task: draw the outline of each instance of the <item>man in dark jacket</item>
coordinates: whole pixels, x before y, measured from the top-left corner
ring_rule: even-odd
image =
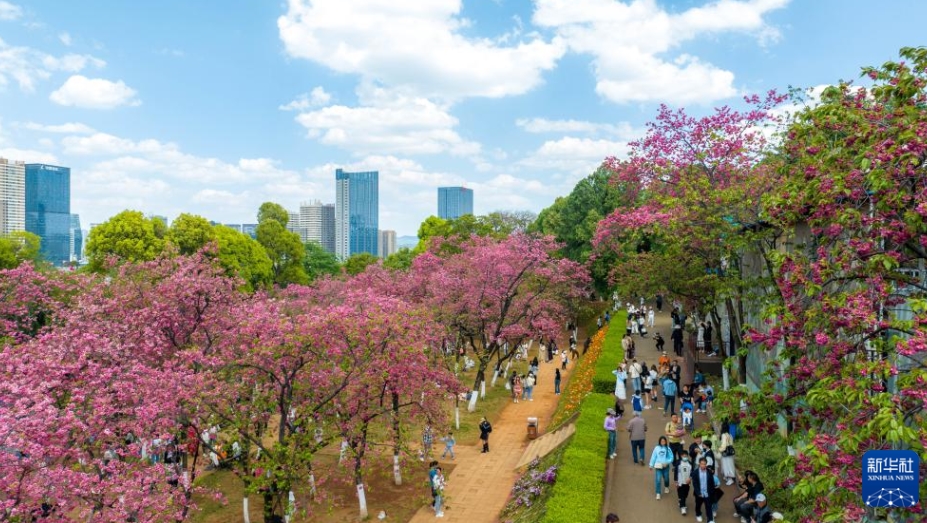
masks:
[[[704,505],[708,523],[714,523],[714,517],[712,509],[714,491],[716,487],[713,473],[707,469],[707,461],[704,457],[699,460],[699,468],[691,473],[691,485],[695,500],[695,506],[696,522],[702,522],[701,510]]]

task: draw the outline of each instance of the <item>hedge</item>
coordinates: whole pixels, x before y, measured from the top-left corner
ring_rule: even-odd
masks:
[[[611,393],[607,394],[590,393],[582,402],[581,411],[576,423],[576,432],[572,437],[564,453],[562,464],[550,497],[547,501],[545,515],[541,523],[598,523],[601,517],[606,469],[607,436],[603,429],[603,425],[606,409],[614,407],[614,397]]]
[[[595,375],[593,382],[593,391],[597,393],[614,395],[616,376],[611,372],[617,368],[618,363],[624,360],[624,352],[621,344],[621,340],[625,332],[625,326],[627,319],[627,311],[618,311],[610,322],[610,327],[604,339],[602,353],[596,362]]]

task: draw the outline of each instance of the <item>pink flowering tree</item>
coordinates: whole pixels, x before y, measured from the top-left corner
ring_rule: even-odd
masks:
[[[764,99],[753,95],[745,100],[752,108],[744,112],[723,107],[702,118],[691,117],[683,110],[661,106],[655,121],[649,124],[646,137],[631,143],[628,159],[608,158],[605,165],[612,171],[612,182],[621,189],[622,196],[617,209],[600,222],[593,242],[599,250],[617,254],[618,260],[611,276],[620,292],[626,295],[650,295],[667,290],[683,298],[702,313],[712,314],[716,325],[720,324],[716,306],[724,306],[732,323],[734,343],[744,326],[744,302],[750,289],[764,289],[754,278],[770,276],[766,262],[780,232],[767,226],[762,207],[762,197],[777,184],[776,160],[770,138],[779,122],[772,109],[785,98],[771,91]],[[758,254],[760,271],[751,270],[746,256]]]
[[[583,297],[589,282],[588,274],[582,266],[569,260],[553,258],[552,254],[558,247],[551,237],[538,237],[517,233],[502,239],[475,236],[460,245],[460,252],[441,259],[428,251],[413,261],[412,271],[426,282],[428,304],[436,312],[438,321],[447,329],[448,337],[474,354],[478,366],[474,391],[484,382],[486,370],[494,359],[501,363],[515,354],[514,348],[530,339],[543,340],[555,338],[568,315],[568,304]],[[506,344],[512,349],[507,354],[502,351]]]
[[[924,268],[927,261],[927,60],[927,48],[901,50],[903,61],[863,70],[873,83],[869,89],[842,83],[823,92],[821,103],[798,114],[784,145],[783,184],[770,194],[769,218],[790,234],[790,245],[776,261],[775,284],[784,302],[771,304],[769,324],[751,333],[751,341],[782,350],[764,390],[749,398],[748,426],[771,430],[784,416],[799,452],[790,465],[794,466],[792,495],[806,508],[803,521],[924,521],[923,504],[915,508],[873,509],[864,507],[860,493],[863,453],[872,449],[912,449],[923,457],[927,451],[927,306]],[[922,460],[921,477],[927,472]],[[923,482],[920,495],[927,495]]]
[[[331,309],[328,328],[336,342],[333,349],[357,355],[355,371],[359,374],[333,403],[329,415],[336,432],[343,438],[352,481],[357,490],[360,518],[367,517],[364,477],[370,466],[372,448],[383,445],[392,447],[394,474],[399,474],[401,454],[410,455],[403,436],[426,419],[442,425],[446,418],[446,398],[458,394],[460,386],[456,378],[440,361],[440,354],[435,351],[442,333],[430,312],[420,306],[410,305],[402,300],[367,291],[355,291],[348,294],[344,304]]]
[[[177,258],[136,266],[126,265],[110,280],[86,280],[84,293],[74,298],[71,308],[59,311],[57,322],[31,342],[6,347],[0,354],[0,424],[4,451],[0,452],[0,512],[5,519],[20,520],[45,513],[50,521],[144,521],[185,520],[191,505],[195,455],[185,475],[183,461],[167,463],[144,455],[154,440],[176,441],[186,425],[197,419],[186,403],[197,382],[197,371],[190,361],[209,352],[222,329],[218,324],[235,286],[218,277],[202,258]]]

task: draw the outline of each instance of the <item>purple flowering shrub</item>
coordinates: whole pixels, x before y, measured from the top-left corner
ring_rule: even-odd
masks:
[[[554,465],[542,470],[540,467],[540,460],[536,458],[529,464],[525,474],[523,474],[512,488],[511,498],[503,511],[503,514],[509,514],[523,507],[531,507],[556,481],[558,467]]]

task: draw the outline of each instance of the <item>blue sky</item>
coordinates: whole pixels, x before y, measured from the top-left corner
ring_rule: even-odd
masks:
[[[346,0],[104,1],[0,0],[0,157],[72,167],[72,211],[80,214],[85,227],[127,208],[170,217],[189,211],[220,222],[253,222],[260,202],[271,200],[293,209],[306,200],[334,201],[334,168],[380,170],[380,227],[414,235],[421,220],[436,212],[436,186],[465,185],[474,189],[476,213],[504,209],[540,211],[608,156],[622,154],[663,102],[701,114],[720,104],[738,105],[744,94],[791,86],[812,87],[858,77],[859,68],[896,58],[899,47],[923,45],[927,3],[916,0],[725,0],[710,2],[699,0]]]

